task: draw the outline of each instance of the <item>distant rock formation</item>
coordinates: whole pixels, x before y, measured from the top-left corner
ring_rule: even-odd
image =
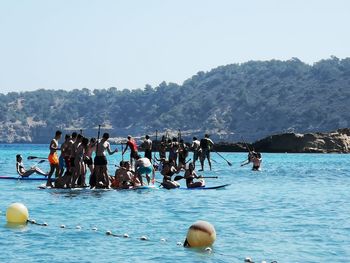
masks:
[[[350,153],[350,128],[345,128],[343,129],[339,129],[335,131],[327,133],[309,133],[305,134],[293,133],[287,133],[269,136],[252,144],[256,151],[265,152],[277,152],[300,153]]]

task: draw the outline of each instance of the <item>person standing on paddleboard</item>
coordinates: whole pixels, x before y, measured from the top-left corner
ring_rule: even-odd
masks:
[[[159,150],[159,158],[162,159],[162,158],[166,159],[166,154],[167,144],[165,136],[163,135],[160,143]]]
[[[200,141],[196,138],[198,137],[193,137],[193,142],[192,140],[191,148],[193,151],[193,161],[192,161],[194,168],[195,166],[196,161],[200,158],[201,150],[200,145]]]
[[[208,161],[209,167],[211,171],[212,166],[211,165],[210,152],[214,144],[214,142],[208,137],[210,137],[209,134],[205,134],[205,137],[200,141],[201,155],[200,160],[201,166],[201,170],[198,171],[204,171],[204,162],[206,158]]]
[[[97,187],[102,188],[109,188],[109,180],[107,166],[107,160],[105,152],[107,151],[109,155],[111,155],[119,151],[117,147],[113,152],[110,147],[110,143],[108,141],[109,137],[109,133],[104,133],[101,140],[97,143],[96,150],[96,155],[94,160],[96,177],[97,177]]]
[[[149,136],[150,135],[146,135],[145,138],[144,142],[143,140],[143,145],[142,145],[144,149],[145,153],[144,151],[144,157],[149,159],[152,163],[152,141]]]
[[[176,167],[177,167],[177,163],[178,155],[179,145],[178,141],[176,137],[173,137],[173,138],[170,144],[169,155],[169,161],[173,161],[174,162]]]
[[[58,141],[60,140],[62,133],[62,132],[58,130],[55,134],[55,137],[51,140],[49,148],[50,152],[49,157],[48,155],[48,160],[50,164],[50,171],[48,175],[47,185],[46,183],[46,185],[51,187],[53,186],[52,183],[51,178],[54,172],[55,172],[55,177],[58,178],[59,176],[60,169],[59,166],[59,159],[57,154],[57,150],[60,150],[58,146]]]
[[[61,148],[61,153],[59,157],[59,162],[60,172],[59,176],[61,177],[63,174],[65,170],[65,168],[68,169],[65,160],[66,154],[69,146],[68,144],[70,139],[70,135],[68,134],[66,134],[64,143],[62,143]]]
[[[181,140],[180,138],[178,153],[178,167],[183,168],[181,167],[185,167],[186,161],[186,159],[188,156],[189,149],[187,145],[182,138]]]
[[[129,135],[127,136],[128,142],[127,140],[126,146],[122,154],[123,156],[124,154],[129,147],[130,149],[130,164],[132,169],[133,169],[135,162],[135,161],[138,156],[138,148],[136,142],[132,137],[133,136]]]

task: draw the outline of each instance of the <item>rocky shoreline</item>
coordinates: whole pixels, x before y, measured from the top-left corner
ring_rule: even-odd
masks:
[[[345,128],[343,129],[339,129],[335,131],[324,133],[319,132],[302,134],[300,133],[283,133],[269,136],[248,145],[249,148],[259,152],[278,153],[350,153],[350,128]],[[214,150],[225,152],[248,152],[244,143],[238,142],[240,143],[217,143]]]
[[[322,132],[300,134],[302,133],[283,133],[269,136],[255,142],[247,144],[250,149],[254,149],[255,151],[273,153],[350,153],[350,128],[343,128],[335,131],[320,133]],[[247,148],[245,142],[238,142],[234,143],[228,142],[216,141],[214,150],[221,152],[247,152]],[[12,140],[8,141],[4,140],[0,140],[0,143],[47,143],[49,139],[46,140],[34,141],[21,137],[20,140]],[[120,138],[114,138],[114,143],[119,143]],[[185,141],[190,141],[191,136],[186,136]],[[42,138],[45,136],[38,136]]]
[[[324,133],[316,132],[318,133],[308,133],[304,134],[298,133],[285,133],[268,136],[251,144],[247,143],[249,148],[259,152],[278,153],[350,153],[350,128],[345,128],[343,129],[339,129],[335,131]],[[218,142],[215,146],[215,151],[226,152],[247,152],[246,146],[244,142],[232,143]]]

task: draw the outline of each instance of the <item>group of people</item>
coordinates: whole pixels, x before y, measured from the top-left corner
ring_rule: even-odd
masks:
[[[194,136],[191,144],[185,143],[183,139],[174,137],[170,139],[165,136],[163,136],[160,142],[155,147],[148,134],[141,145],[144,151],[144,158],[139,154],[138,146],[135,140],[132,136],[128,136],[125,148],[122,143],[122,160],[116,170],[114,176],[110,176],[108,172],[107,165],[108,164],[106,154],[112,155],[118,151],[117,147],[113,151],[109,142],[109,133],[104,133],[101,139],[93,138],[89,139],[75,132],[65,135],[65,140],[59,148],[59,141],[62,135],[62,131],[56,131],[54,138],[50,141],[48,160],[50,164],[50,170],[47,174],[37,167],[33,165],[28,171],[24,167],[21,154],[16,156],[17,162],[16,166],[18,174],[24,177],[36,173],[48,177],[46,186],[53,187],[52,177],[55,173],[55,182],[54,187],[59,188],[63,188],[86,187],[86,175],[89,170],[90,174],[89,184],[91,188],[118,188],[122,189],[145,185],[145,178],[148,184],[155,182],[155,170],[159,171],[163,178],[161,185],[165,188],[169,189],[179,187],[179,183],[171,177],[184,171],[184,175],[182,178],[186,180],[187,187],[201,187],[205,186],[205,181],[195,171],[196,163],[199,159],[201,167],[200,171],[204,171],[204,161],[207,159],[210,171],[212,169],[210,153],[213,149],[214,143],[207,133],[200,141]],[[261,157],[260,153],[249,152],[248,161],[241,166],[253,162],[253,170],[260,169]],[[129,148],[130,150],[130,157],[129,161],[124,161],[124,155]],[[193,151],[192,161],[188,158],[190,150]],[[156,157],[156,152],[159,152],[159,158]]]
[[[154,177],[153,166],[148,158],[143,158],[138,154],[136,142],[132,157],[136,160],[135,167],[133,170],[128,166],[126,162],[122,162],[114,177],[109,176],[107,165],[108,165],[106,154],[112,155],[118,151],[117,147],[113,151],[109,142],[109,133],[104,133],[101,139],[91,138],[90,140],[82,135],[74,132],[70,135],[66,134],[65,140],[59,149],[58,142],[61,137],[62,133],[58,130],[50,144],[50,152],[48,159],[50,166],[50,171],[48,174],[47,186],[53,187],[51,177],[55,172],[55,182],[54,187],[59,188],[63,188],[86,187],[86,178],[87,168],[90,172],[89,184],[91,188],[109,188],[113,186],[124,188],[127,183],[133,186],[143,185],[142,176],[145,174],[148,184],[150,183],[150,174],[153,174],[153,181]],[[129,176],[131,180],[123,180]],[[60,150],[60,156],[56,153]],[[129,136],[131,141],[131,136]],[[93,152],[95,156],[93,157]]]

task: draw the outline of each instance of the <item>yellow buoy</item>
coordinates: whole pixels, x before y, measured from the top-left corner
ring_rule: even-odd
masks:
[[[192,224],[188,230],[186,240],[184,246],[193,247],[205,247],[210,246],[213,244],[216,239],[216,233],[215,229],[211,223],[204,221],[197,221],[193,225]]]
[[[7,221],[8,223],[19,224],[26,224],[29,217],[29,215],[27,207],[21,203],[13,203],[7,208],[6,215]]]

